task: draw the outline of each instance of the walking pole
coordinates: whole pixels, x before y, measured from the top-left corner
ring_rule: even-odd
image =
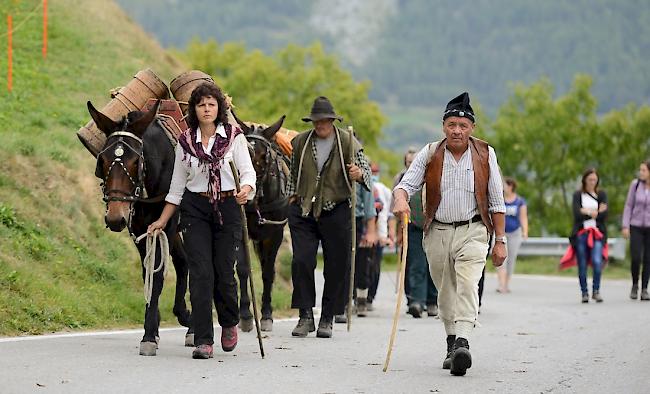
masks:
[[[403,236],[402,239],[402,256],[400,264],[399,287],[397,297],[397,301],[394,315],[393,322],[386,359],[383,368],[383,372],[387,372],[394,343],[401,306],[404,289],[405,270],[406,264],[406,258],[408,246],[408,239],[407,226],[404,224],[402,231]],[[404,213],[403,216],[403,223],[408,223],[408,214]]]
[[[351,255],[351,259],[348,300],[347,311],[347,331],[349,332],[351,328],[352,313],[352,309],[354,286],[355,267],[356,245],[356,181],[351,181]],[[352,126],[348,126],[348,131],[350,135],[350,164],[354,164],[354,131]]]
[[[243,232],[243,242],[244,254],[248,267],[249,282],[252,302],[255,325],[257,334],[261,357],[264,358],[265,354],[262,341],[262,337],[260,328],[254,283],[252,275],[252,268],[249,249],[249,240],[245,210],[244,205],[240,205],[241,216]],[[240,182],[238,172],[234,162],[231,160],[229,162],[235,183],[237,193],[240,193]]]

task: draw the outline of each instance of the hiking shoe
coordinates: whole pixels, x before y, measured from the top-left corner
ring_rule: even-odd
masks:
[[[437,304],[429,304],[427,307],[427,315],[431,317],[434,317],[438,315],[438,308]]]
[[[330,338],[332,337],[332,333],[333,323],[332,317],[321,316],[321,318],[318,325],[317,336],[319,338]]]
[[[235,349],[238,339],[237,329],[233,326],[234,327],[222,328],[221,339],[221,344],[222,348],[225,352],[229,352]]]
[[[463,376],[466,374],[466,370],[470,368],[472,364],[471,354],[469,351],[469,345],[467,339],[463,338],[457,338],[455,341],[453,351],[451,357],[451,366],[450,373],[455,376]]]
[[[636,300],[638,297],[638,287],[637,285],[633,285],[630,294],[630,298],[634,300]]]
[[[340,314],[342,315],[335,315],[334,320],[335,323],[347,323],[347,318],[345,314]]]
[[[367,302],[366,298],[357,298],[356,303],[357,316],[362,317],[366,317],[367,313]]]
[[[641,293],[641,298],[639,298],[643,301],[647,301],[650,300],[650,294],[649,294],[647,289],[643,289]]]
[[[592,299],[599,303],[602,302],[603,302],[603,298],[600,295],[599,291],[594,291],[592,295]]]
[[[589,301],[589,294],[587,293],[583,293],[582,296],[582,303],[588,303]]]
[[[407,314],[411,314],[414,318],[420,318],[422,313],[422,307],[419,303],[415,302],[409,306]]]
[[[456,336],[454,335],[448,335],[446,340],[447,342],[447,353],[445,359],[444,359],[442,368],[445,369],[451,369],[451,357],[453,350],[453,346],[455,342]]]
[[[213,346],[208,344],[204,344],[197,346],[194,350],[192,354],[192,358],[195,359],[208,359],[213,357]]]
[[[296,326],[292,332],[292,336],[297,337],[306,337],[310,332],[314,332],[316,330],[314,321],[313,312],[311,309],[300,309],[300,317],[298,322]]]

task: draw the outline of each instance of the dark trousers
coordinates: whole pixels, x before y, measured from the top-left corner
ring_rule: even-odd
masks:
[[[239,321],[237,290],[234,274],[234,261],[236,248],[242,241],[242,226],[239,206],[233,197],[226,198],[219,205],[222,222],[207,197],[186,190],[180,206],[181,218],[180,226],[188,258],[190,285],[190,297],[196,346],[203,344],[213,344],[214,335],[212,313],[212,301],[216,305],[219,324],[223,327],[234,327]]]
[[[381,264],[383,257],[383,251],[384,247],[378,244],[375,248],[374,253],[372,257],[371,268],[371,283],[369,289],[368,299],[370,302],[375,299],[378,287],[380,277],[381,273]]]
[[[633,285],[638,285],[641,264],[643,267],[641,289],[647,289],[650,276],[650,227],[642,227],[630,226],[630,240],[631,262],[631,272]]]
[[[360,247],[359,244],[365,233],[366,228],[364,218],[357,218],[356,246],[355,265],[355,287],[358,289],[364,290],[369,288],[371,283],[371,276],[372,256],[374,247]]]
[[[292,263],[292,279],[293,285],[292,308],[305,309],[314,307],[316,295],[314,273],[317,263],[318,243],[322,243],[324,263],[323,274],[325,280],[322,298],[322,316],[331,317],[336,314],[344,314],[344,285],[346,274],[349,270],[351,237],[350,209],[347,202],[339,203],[332,211],[323,211],[317,221],[311,214],[303,218],[300,206],[291,203],[289,210],[289,225],[292,241],[293,254]]]
[[[410,291],[408,295],[408,304],[418,303],[423,306],[431,304],[437,304],[437,298],[438,292],[431,278],[428,261],[422,245],[423,239],[423,230],[412,224],[408,224],[407,274],[406,278],[409,284]]]

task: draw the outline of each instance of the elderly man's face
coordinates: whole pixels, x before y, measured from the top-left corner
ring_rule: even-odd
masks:
[[[334,129],[333,124],[335,119],[320,119],[322,120],[313,121],[313,123],[316,135],[320,138],[327,138],[332,133]]]
[[[474,123],[465,117],[457,117],[453,116],[446,119],[443,123],[443,131],[447,139],[447,145],[451,151],[462,152],[466,150],[468,146],[469,137],[472,135],[474,128]]]

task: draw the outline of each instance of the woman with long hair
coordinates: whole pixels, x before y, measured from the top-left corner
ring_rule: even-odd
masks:
[[[587,283],[587,266],[590,261],[593,269],[592,298],[597,302],[603,301],[600,291],[600,282],[603,265],[603,248],[607,241],[606,221],[608,212],[607,195],[603,190],[599,190],[599,176],[595,168],[590,168],[583,173],[580,190],[576,191],[573,196],[573,207],[574,225],[570,240],[577,258],[579,280],[583,303],[589,303],[589,295]]]
[[[508,177],[504,178],[504,195],[506,208],[505,225],[505,229],[507,241],[507,246],[508,256],[503,266],[497,269],[497,274],[499,285],[496,292],[503,293],[510,293],[509,283],[514,270],[519,249],[522,242],[528,238],[528,220],[526,200],[516,193],[517,183],[514,178]]]

